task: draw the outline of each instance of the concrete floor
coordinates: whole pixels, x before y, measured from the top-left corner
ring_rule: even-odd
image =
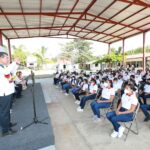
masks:
[[[42,86],[44,93],[46,102],[47,102],[49,114],[51,118],[53,128],[55,136],[55,142],[56,150],[101,150],[99,149],[108,150],[114,150],[118,149],[125,150],[129,149],[134,150],[145,150],[150,148],[150,122],[144,123],[143,121],[144,117],[140,110],[138,117],[139,135],[134,135],[134,134],[130,132],[127,141],[125,142],[123,138],[119,139],[111,139],[110,135],[112,131],[112,127],[110,123],[109,123],[106,118],[103,122],[99,123],[94,123],[92,119],[92,113],[90,107],[90,103],[87,104],[84,112],[82,113],[77,113],[76,111],[77,105],[73,102],[75,101],[72,95],[66,96],[62,93],[61,94],[60,89],[57,89],[52,83],[52,79],[42,79],[38,80],[42,85]]]

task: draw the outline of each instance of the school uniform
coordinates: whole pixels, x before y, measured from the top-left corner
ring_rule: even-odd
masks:
[[[92,102],[91,104],[91,108],[95,116],[97,116],[97,118],[100,118],[100,108],[106,108],[110,107],[111,103],[112,102],[107,102],[107,100],[109,100],[111,96],[115,96],[115,92],[113,88],[103,88],[101,97],[103,98],[99,99],[105,101],[100,103],[99,103],[96,101]]]
[[[133,113],[132,113],[117,115],[115,111],[111,112],[108,112],[106,116],[107,116],[107,119],[111,122],[113,126],[115,131],[118,132],[121,125],[117,122],[128,122],[133,120]],[[119,111],[123,112],[131,109],[131,105],[136,105],[138,104],[138,100],[135,93],[133,93],[133,94],[129,96],[128,94],[123,94],[121,100],[122,106],[120,110]]]
[[[0,86],[0,124],[2,128],[2,133],[5,133],[9,131],[10,129],[10,108],[12,99],[12,95],[15,91],[15,87],[12,75],[13,73],[14,75],[17,68],[17,64],[14,62],[11,64],[7,66],[9,67],[3,66],[5,65],[0,65],[0,83],[1,81]]]
[[[78,99],[80,102],[80,97],[81,95],[85,95],[88,90],[88,84],[86,82],[84,85],[83,83],[82,89],[78,92],[74,94],[74,95],[77,101]]]
[[[85,106],[87,101],[89,100],[93,100],[97,97],[96,96],[98,88],[97,84],[93,85],[91,84],[89,88],[89,91],[90,95],[85,96],[81,99],[80,106],[81,109],[84,109]]]

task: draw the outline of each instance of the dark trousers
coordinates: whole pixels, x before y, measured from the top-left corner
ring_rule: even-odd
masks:
[[[145,116],[145,117],[150,118],[150,113],[147,111],[150,111],[150,105],[144,104],[142,105],[140,105],[140,107]]]
[[[21,84],[17,84],[15,88],[16,92],[15,93],[16,98],[20,98],[21,97],[22,89],[22,85]]]
[[[146,94],[142,94],[138,96],[140,97],[138,98],[141,105],[143,104],[147,104],[147,99],[150,98],[150,94],[144,95]],[[143,101],[142,103],[141,99],[142,97]]]
[[[2,132],[6,132],[9,131],[10,127],[10,108],[12,97],[12,93],[11,95],[5,96],[0,96],[0,124],[2,128]]]
[[[80,105],[81,109],[84,109],[85,106],[87,101],[90,100],[94,100],[96,98],[96,94],[90,94],[92,95],[84,96],[81,100]]]
[[[58,78],[54,78],[54,85],[58,85],[59,81],[59,79]]]
[[[115,131],[118,132],[120,125],[118,122],[128,122],[133,120],[133,113],[123,114],[119,115],[118,116],[114,110],[113,112],[109,112],[106,114],[107,118],[112,124],[114,128]],[[123,112],[127,110],[125,108],[121,108],[120,111]]]
[[[87,93],[84,91],[80,91],[82,92],[76,93],[74,95],[77,101],[78,99],[80,102],[80,97],[81,95],[85,95]]]
[[[100,113],[100,109],[103,108],[109,108],[111,106],[111,102],[107,102],[99,103],[97,101],[93,101],[91,104],[91,108],[95,116],[96,115],[99,119],[101,117]],[[104,99],[104,101],[105,101],[105,100]]]

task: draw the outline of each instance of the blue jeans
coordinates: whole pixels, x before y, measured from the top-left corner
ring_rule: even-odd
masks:
[[[110,107],[111,103],[112,102],[108,102],[98,103],[97,101],[93,101],[91,104],[91,108],[95,116],[96,115],[99,119],[100,117],[100,108],[106,108]],[[105,101],[105,100],[104,99],[104,101]]]
[[[150,113],[149,115],[148,110],[150,110],[150,105],[144,104],[142,105],[140,105],[140,107],[146,118],[147,116],[147,118],[150,117]]]
[[[67,91],[65,92],[68,93],[69,93],[69,89],[71,89],[73,87],[69,84],[67,83],[63,85],[63,90]]]
[[[79,87],[74,88],[72,90],[72,94],[75,94],[79,92],[81,88]]]
[[[109,112],[106,114],[107,118],[112,124],[114,128],[115,131],[118,132],[120,125],[118,122],[128,122],[133,120],[133,113],[124,114],[118,115],[117,116],[115,111],[111,112]],[[121,108],[120,111],[123,112],[127,110],[125,108]]]
[[[80,105],[81,109],[84,109],[85,105],[88,100],[94,100],[96,98],[96,94],[91,94],[93,95],[85,96],[81,99]]]

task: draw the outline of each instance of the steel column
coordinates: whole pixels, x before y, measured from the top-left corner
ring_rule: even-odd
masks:
[[[3,44],[2,33],[0,29],[0,43],[1,47]]]
[[[143,32],[143,70],[145,73],[146,69],[146,64],[145,51],[145,38],[146,32]]]
[[[8,39],[8,47],[9,53],[10,63],[12,61],[11,48],[10,39]]]
[[[124,67],[125,64],[125,39],[123,39],[122,42],[122,49],[123,59],[122,63]]]

